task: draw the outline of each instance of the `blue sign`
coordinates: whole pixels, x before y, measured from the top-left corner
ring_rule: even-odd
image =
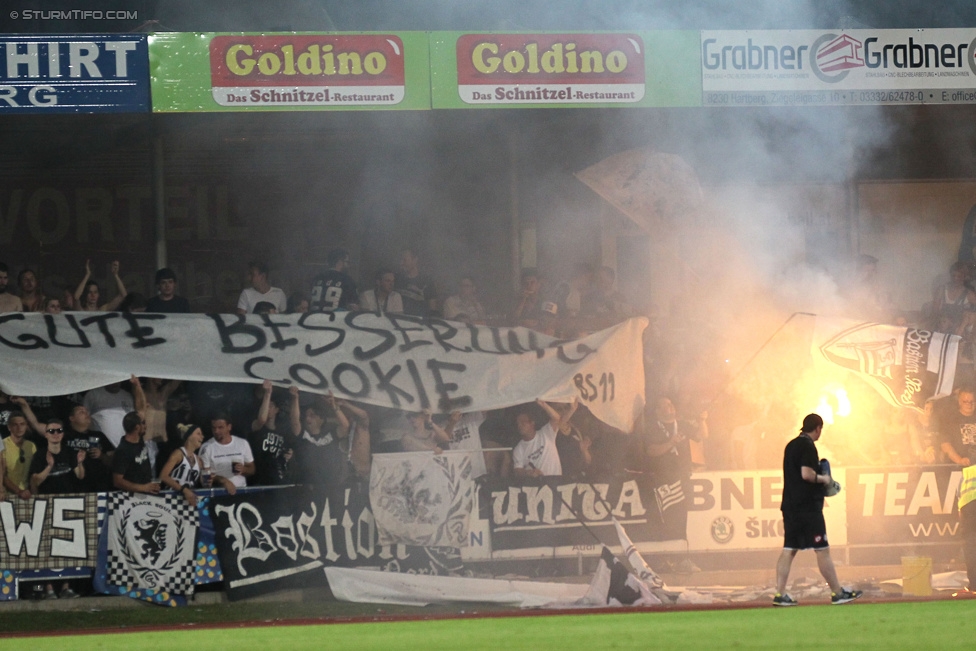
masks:
[[[65,36],[45,34],[28,35],[0,35],[0,114],[23,113],[66,113],[147,112],[151,111],[148,53],[148,38],[144,35],[77,35]]]

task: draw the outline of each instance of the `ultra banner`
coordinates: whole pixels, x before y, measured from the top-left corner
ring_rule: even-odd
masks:
[[[480,492],[481,516],[489,521],[492,549],[497,550],[565,546],[591,546],[595,544],[614,544],[617,538],[613,517],[620,522],[635,543],[670,539],[665,531],[661,507],[655,487],[643,477],[628,478],[599,479],[589,483],[558,477],[526,479],[513,483],[502,481],[487,484]]]
[[[98,532],[97,511],[97,498],[95,494],[68,494],[37,497],[26,500],[10,500],[0,502],[0,568],[7,570],[36,570],[54,567],[93,567],[96,561]]]
[[[560,340],[522,328],[489,328],[395,314],[329,312],[294,315],[177,315],[138,313],[104,313],[51,315],[10,313],[0,317],[0,389],[10,395],[62,395],[129,379],[131,374],[170,379],[259,383],[268,378],[276,384],[383,406],[416,411],[428,408],[442,412],[489,410],[541,399],[566,403],[578,396],[597,418],[628,432],[643,406],[644,380],[640,340],[647,319],[633,319],[579,340]]]
[[[961,337],[924,330],[837,318],[818,318],[812,345],[812,353],[814,357],[848,369],[856,373],[879,392],[894,407],[908,407],[921,411],[927,399],[947,396],[952,392]]]
[[[189,504],[181,495],[172,493],[160,496],[113,492],[108,495],[109,506],[106,571],[106,584],[127,589],[151,590],[166,594],[187,595],[193,594],[195,545],[199,521],[197,509]]]
[[[299,486],[213,497],[211,510],[220,561],[229,598],[236,600],[291,587],[325,583],[324,567],[337,565],[426,574],[439,574],[461,568],[457,549],[379,545],[376,525],[369,506],[368,487],[362,483],[329,492],[318,491],[310,487]]]
[[[443,546],[460,547],[468,545],[469,520],[474,504],[475,485],[471,475],[472,453],[451,451],[436,454],[429,452],[412,452],[374,455],[370,478],[370,503],[378,526],[380,542],[384,544],[398,543],[425,546]]]

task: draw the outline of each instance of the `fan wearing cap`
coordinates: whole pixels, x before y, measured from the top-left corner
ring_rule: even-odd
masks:
[[[83,462],[86,456],[84,451],[75,451],[63,445],[64,431],[63,423],[57,419],[53,419],[45,424],[43,431],[48,447],[39,451],[32,459],[29,473],[30,489],[33,494],[51,494],[77,492],[80,488],[80,482],[84,477],[84,467]]]
[[[160,476],[161,482],[166,486],[180,493],[192,506],[196,506],[198,498],[193,489],[200,484],[201,472],[201,465],[200,458],[196,453],[202,445],[204,437],[201,428],[192,424],[182,423],[177,426],[182,442],[182,446],[172,452],[163,467]]]

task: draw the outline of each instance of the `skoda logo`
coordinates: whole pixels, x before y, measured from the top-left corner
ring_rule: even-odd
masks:
[[[730,542],[734,535],[734,526],[732,521],[726,516],[719,516],[711,523],[711,534],[714,541],[720,544],[726,544]]]

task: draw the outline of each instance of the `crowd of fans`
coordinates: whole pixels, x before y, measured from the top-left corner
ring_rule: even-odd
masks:
[[[665,321],[652,310],[642,310],[651,323],[645,333],[644,356],[648,407],[634,437],[601,423],[583,406],[534,403],[488,413],[458,414],[408,413],[265,386],[138,379],[89,391],[85,395],[27,398],[0,395],[0,427],[5,435],[0,496],[25,498],[32,494],[81,490],[181,490],[216,485],[232,491],[241,486],[323,482],[332,484],[368,474],[371,454],[397,451],[479,449],[475,470],[477,476],[604,475],[632,469],[664,475],[663,461],[688,469],[705,467],[708,433],[705,397],[719,394],[726,379],[708,350],[688,336],[704,328],[693,326],[679,296]],[[351,310],[431,316],[477,324],[522,326],[560,337],[582,336],[640,313],[616,288],[613,269],[577,265],[568,278],[551,283],[535,269],[525,269],[505,317],[491,316],[479,300],[474,277],[459,277],[456,292],[443,299],[414,251],[403,249],[398,270],[380,268],[365,291],[351,275],[350,253],[336,248],[327,254],[327,269],[313,280],[308,291],[288,293],[270,284],[268,267],[259,261],[248,264],[248,286],[240,293],[237,314]],[[9,269],[0,262],[0,311],[122,310],[187,313],[191,304],[178,293],[177,275],[165,267],[156,273],[157,294],[149,299],[127,292],[116,261],[111,266],[111,298],[104,296],[87,263],[76,289],[59,297],[44,296],[34,272],[24,268],[17,276],[17,293],[7,291]],[[930,405],[922,415],[896,410],[877,419],[890,445],[877,458],[851,459],[856,465],[947,462],[940,425],[952,415],[956,398]],[[959,263],[917,319],[931,327],[973,339],[976,303],[970,268]],[[905,324],[907,318],[896,313],[877,279],[877,259],[862,255],[847,296],[871,319]],[[709,451],[709,467],[757,467],[755,459],[744,454],[735,430],[724,462],[716,444]]]
[[[374,452],[477,450],[473,471],[476,477],[563,475],[574,477],[623,469],[630,437],[603,424],[578,405],[551,405],[541,401],[489,413],[437,414],[386,409],[274,387],[245,384],[167,381],[132,377],[130,381],[98,388],[80,395],[28,398],[0,394],[0,429],[4,435],[0,498],[26,498],[38,494],[115,489],[154,493],[162,489],[178,490],[195,503],[194,488],[212,486],[232,492],[243,486],[300,483],[335,485],[366,475]],[[474,277],[459,277],[457,292],[443,299],[413,250],[402,250],[399,272],[383,267],[375,273],[373,286],[363,291],[350,275],[350,253],[340,248],[328,253],[327,270],[314,279],[308,292],[287,293],[269,283],[267,266],[258,261],[248,264],[248,286],[241,292],[236,310],[239,315],[305,312],[311,310],[354,310],[432,316],[475,324],[498,323],[479,301]],[[614,271],[578,265],[571,279],[548,286],[545,278],[534,269],[525,270],[506,322],[558,336],[575,336],[600,329],[635,314],[614,286]],[[176,274],[165,268],[156,273],[157,294],[149,299],[127,292],[116,261],[110,267],[114,290],[109,300],[93,278],[88,261],[77,288],[58,297],[44,296],[33,270],[23,268],[17,276],[18,293],[7,292],[9,269],[0,262],[0,310],[55,313],[82,310],[123,310],[174,313],[189,313],[191,304],[179,295]]]
[[[540,400],[490,412],[436,414],[377,407],[273,386],[236,383],[185,382],[136,377],[78,395],[27,398],[0,393],[0,499],[26,499],[39,494],[116,490],[149,493],[172,489],[196,505],[198,488],[217,487],[232,493],[245,486],[312,484],[333,487],[368,478],[373,453],[474,450],[472,474],[481,481],[557,476],[581,479],[641,472],[654,484],[684,490],[694,470],[709,467],[757,468],[763,465],[744,453],[737,431],[760,432],[763,420],[776,421],[776,413],[765,413],[747,427],[732,431],[726,463],[710,444],[706,396],[718,396],[728,378],[708,342],[716,340],[680,295],[673,300],[666,320],[651,309],[640,312],[616,289],[613,269],[578,265],[569,278],[552,284],[535,269],[523,269],[518,290],[505,317],[492,316],[479,301],[474,277],[459,277],[456,292],[443,299],[412,249],[402,251],[399,272],[381,267],[366,291],[351,277],[349,252],[337,248],[327,255],[327,270],[314,279],[308,292],[288,293],[269,284],[268,267],[259,261],[248,264],[248,283],[235,308],[239,315],[345,310],[437,317],[476,324],[521,326],[559,337],[579,337],[642,313],[649,319],[643,349],[648,407],[633,433],[620,432],[596,419],[582,403],[550,404]],[[964,373],[953,398],[929,403],[922,415],[894,409],[874,418],[885,443],[877,456],[847,459],[847,464],[963,463],[976,456],[976,400]],[[149,299],[127,292],[116,261],[110,268],[114,290],[107,300],[87,264],[76,290],[56,297],[44,296],[34,272],[24,268],[17,276],[17,294],[7,291],[9,269],[0,262],[0,312],[110,310],[189,313],[191,303],[179,295],[176,273],[166,267],[156,273],[157,294]],[[881,322],[918,325],[963,336],[973,351],[976,299],[969,266],[953,265],[948,281],[937,288],[933,301],[913,317],[897,314],[877,280],[877,260],[862,255],[848,296],[867,318]]]

